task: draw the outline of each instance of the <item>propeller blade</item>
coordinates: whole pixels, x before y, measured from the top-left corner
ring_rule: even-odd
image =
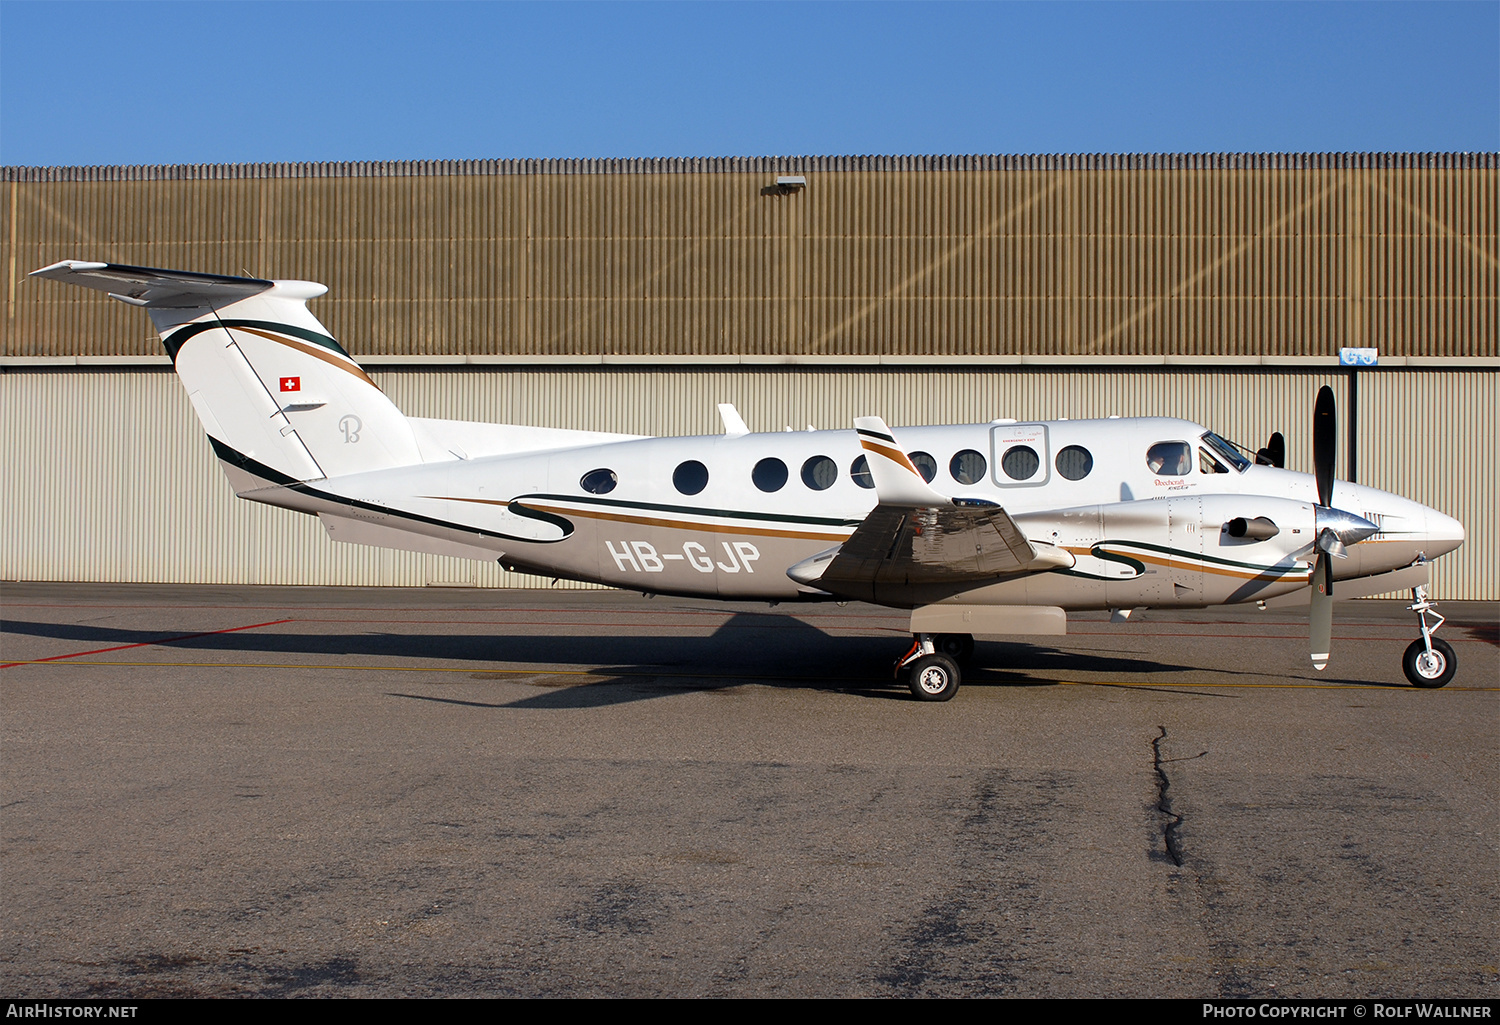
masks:
[[[1266,446],[1257,451],[1255,460],[1258,465],[1267,465],[1279,468],[1283,468],[1285,464],[1285,438],[1280,432],[1273,432],[1270,437]]]
[[[1335,399],[1331,388],[1325,385],[1320,389],[1315,404],[1313,430],[1314,467],[1320,506],[1330,506],[1332,498],[1337,441]]]
[[[1331,641],[1333,602],[1330,557],[1320,550],[1313,569],[1310,608],[1310,658],[1315,669],[1321,671],[1328,664]]]
[[[1337,533],[1332,528],[1324,527],[1319,533],[1315,542],[1316,546],[1319,551],[1335,558],[1344,559],[1348,557],[1347,548]],[[1327,578],[1328,590],[1332,591],[1331,569]]]

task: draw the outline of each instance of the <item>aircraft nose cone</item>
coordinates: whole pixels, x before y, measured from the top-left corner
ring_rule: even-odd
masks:
[[[1456,519],[1428,507],[1425,518],[1425,553],[1430,559],[1455,550],[1463,544],[1466,538],[1465,529],[1462,523]]]

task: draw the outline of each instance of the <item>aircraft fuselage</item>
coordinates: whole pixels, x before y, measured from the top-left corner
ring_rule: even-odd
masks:
[[[507,567],[655,593],[775,601],[825,597],[819,589],[790,580],[786,568],[844,541],[876,505],[875,491],[859,473],[863,452],[854,430],[643,439],[528,453],[459,459],[242,492],[242,497],[490,550]],[[1307,586],[1317,525],[1316,483],[1311,475],[1265,466],[1236,464],[1205,440],[1205,428],[1183,419],[1112,419],[899,428],[899,439],[936,491],[956,499],[1003,506],[1032,541],[1069,552],[1074,565],[998,578],[977,589],[973,583],[895,589],[872,584],[868,593],[838,595],[906,607],[963,593],[970,604],[1051,604],[1070,609],[1151,606],[1191,607],[1269,598]],[[1368,576],[1452,551],[1464,538],[1458,521],[1401,496],[1340,480],[1331,505],[1369,519],[1382,529],[1335,564],[1335,579]],[[1270,538],[1232,537],[1229,522],[1260,517],[1276,525]]]

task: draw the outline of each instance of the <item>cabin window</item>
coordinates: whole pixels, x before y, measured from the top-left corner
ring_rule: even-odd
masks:
[[[866,489],[873,489],[875,485],[871,474],[866,456],[861,455],[855,459],[850,468],[850,477],[857,486]]]
[[[934,457],[926,452],[919,451],[908,453],[908,457],[926,482],[931,482],[936,476],[938,465]]]
[[[837,479],[837,465],[830,457],[820,455],[809,458],[803,465],[801,472],[801,477],[805,485],[809,488],[816,491],[825,490],[833,485]]]
[[[1185,441],[1165,441],[1153,444],[1147,452],[1146,461],[1151,472],[1168,476],[1182,476],[1192,472],[1191,447]]]
[[[580,487],[585,491],[592,494],[606,494],[614,490],[618,481],[617,475],[612,469],[600,468],[589,471],[580,478]]]
[[[1035,476],[1040,466],[1040,459],[1034,449],[1025,445],[1015,445],[1006,450],[1001,459],[1001,467],[1009,478],[1019,481],[1028,480]]]
[[[972,485],[982,480],[988,471],[987,461],[981,453],[973,450],[965,450],[954,455],[950,462],[950,474],[959,484]]]
[[[770,493],[778,491],[786,484],[789,474],[786,464],[778,458],[770,457],[761,460],[755,464],[752,473],[752,480],[759,490]]]
[[[703,491],[708,482],[709,476],[708,470],[704,464],[695,460],[687,460],[678,465],[673,475],[673,483],[677,490],[684,495],[695,495]]]
[[[1081,480],[1091,472],[1093,464],[1092,455],[1087,449],[1076,445],[1066,447],[1059,451],[1055,460],[1055,465],[1060,475],[1069,480]]]

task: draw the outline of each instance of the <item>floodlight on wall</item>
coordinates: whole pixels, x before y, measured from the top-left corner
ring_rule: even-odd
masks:
[[[780,193],[785,194],[799,191],[805,188],[807,184],[805,176],[778,176],[776,180],[776,188]]]

